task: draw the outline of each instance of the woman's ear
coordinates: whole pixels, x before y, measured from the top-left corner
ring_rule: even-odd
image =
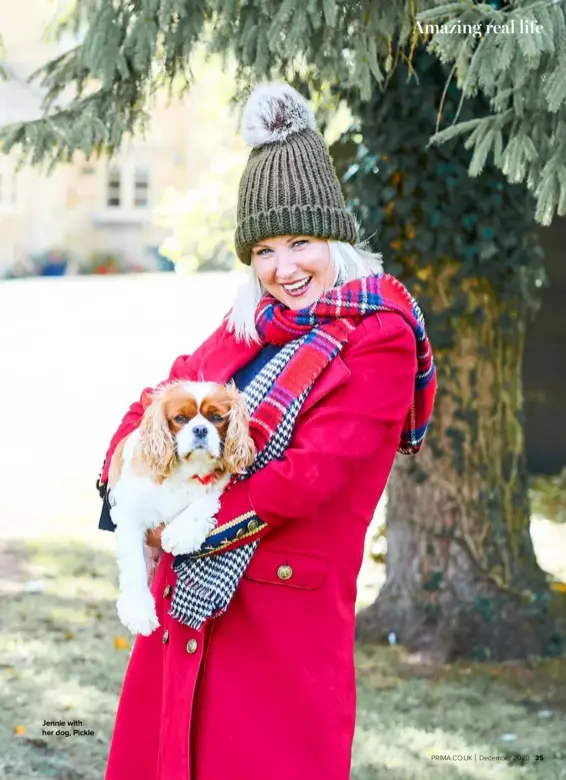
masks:
[[[227,471],[233,474],[244,473],[249,466],[254,462],[256,451],[254,442],[249,433],[249,425],[250,417],[244,396],[233,387],[229,389],[231,400],[229,418],[229,422],[224,443],[223,456]]]
[[[153,474],[163,478],[169,477],[176,460],[176,451],[174,438],[171,432],[164,411],[163,400],[155,397],[145,411],[139,429],[140,440],[138,450],[140,458]]]

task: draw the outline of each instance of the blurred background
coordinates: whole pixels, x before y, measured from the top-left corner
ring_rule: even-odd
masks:
[[[565,598],[566,590],[566,316],[565,217],[553,212],[535,220],[538,203],[517,178],[511,184],[488,154],[474,179],[468,175],[472,151],[456,141],[428,149],[441,99],[445,118],[453,118],[461,95],[454,84],[443,94],[448,70],[418,46],[414,61],[419,83],[409,81],[409,65],[399,61],[384,92],[373,85],[362,99],[356,87],[324,72],[302,68],[283,74],[312,99],[351,208],[363,223],[365,240],[384,256],[385,270],[401,278],[422,305],[437,359],[440,391],[434,422],[419,463],[398,462],[367,534],[365,556],[358,584],[358,715],[352,780],[380,778],[566,778]],[[126,410],[144,388],[164,379],[176,355],[189,353],[218,326],[244,276],[233,252],[237,184],[249,152],[238,135],[239,114],[233,99],[245,93],[247,64],[238,48],[209,55],[198,45],[191,56],[192,79],[187,91],[156,89],[149,102],[146,131],[124,134],[110,154],[91,154],[94,137],[78,140],[55,120],[50,150],[74,149],[49,170],[40,164],[47,155],[39,134],[49,84],[27,80],[37,68],[85,45],[87,24],[56,30],[78,7],[45,0],[0,1],[1,69],[0,128],[28,127],[24,150],[37,149],[35,162],[5,135],[0,162],[0,406],[4,414],[0,444],[0,778],[102,778],[117,701],[132,642],[115,615],[116,573],[112,535],[97,530],[100,501],[95,485],[109,440]],[[42,736],[42,721],[79,718],[93,736]],[[438,766],[432,754],[510,755],[507,761]],[[466,102],[461,118],[489,117],[481,95]],[[56,99],[72,105],[75,87],[70,82]],[[299,36],[296,49],[312,53]]]

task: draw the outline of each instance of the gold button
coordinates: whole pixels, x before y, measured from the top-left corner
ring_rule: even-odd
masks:
[[[187,644],[186,649],[189,654],[193,654],[197,651],[198,645],[197,641],[194,639],[190,639]]]
[[[164,644],[168,643],[169,639],[169,631],[167,630],[166,629],[163,635],[162,641]]]
[[[169,583],[165,588],[164,592],[163,593],[163,598],[168,598],[171,593],[172,589],[171,585]]]
[[[236,532],[235,537],[237,539],[244,535],[246,532],[244,528],[240,529]]]
[[[277,572],[277,576],[283,580],[287,580],[291,578],[293,572],[291,567],[287,565],[283,565],[278,568]]]
[[[259,524],[257,520],[253,519],[253,520],[249,521],[247,527],[248,531],[252,532],[257,530],[259,528]]]

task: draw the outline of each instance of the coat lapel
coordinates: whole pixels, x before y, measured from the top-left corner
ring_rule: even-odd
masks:
[[[299,416],[307,411],[325,396],[335,389],[349,378],[352,374],[339,355],[337,355],[319,377],[315,382],[313,387],[307,396],[299,413]]]

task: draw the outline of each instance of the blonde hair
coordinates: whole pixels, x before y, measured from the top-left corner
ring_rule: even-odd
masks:
[[[227,331],[234,332],[238,341],[244,341],[248,344],[261,341],[255,326],[255,312],[258,304],[265,290],[258,279],[254,269],[251,265],[247,272],[248,277],[237,291],[232,308],[228,316]],[[344,242],[328,241],[330,253],[330,261],[334,271],[334,279],[333,288],[347,282],[382,271],[382,254],[368,251],[361,245],[353,246]]]

